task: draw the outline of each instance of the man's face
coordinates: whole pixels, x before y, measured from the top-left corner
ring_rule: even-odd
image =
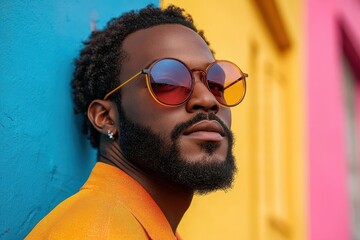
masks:
[[[231,117],[230,109],[221,107],[214,97],[200,80],[198,73],[194,73],[195,79],[194,90],[189,100],[179,107],[168,107],[158,104],[152,97],[148,91],[144,75],[121,88],[121,106],[119,106],[120,121],[119,138],[120,147],[129,161],[146,171],[197,191],[204,192],[230,186],[232,181],[235,168],[232,152],[232,136],[230,131]],[[181,60],[190,68],[205,69],[214,59],[208,47],[201,37],[193,31],[181,25],[170,24],[166,25],[160,25],[147,29],[138,31],[130,35],[125,39],[122,48],[128,56],[123,62],[120,80],[123,82],[157,59],[164,58],[175,58]],[[221,134],[213,129],[220,129]]]

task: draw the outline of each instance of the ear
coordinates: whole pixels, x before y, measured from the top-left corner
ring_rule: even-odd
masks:
[[[94,128],[98,131],[103,134],[107,134],[109,130],[115,134],[116,136],[117,132],[117,124],[118,120],[117,107],[115,103],[111,101],[105,100],[96,100],[92,101],[88,108],[88,112],[87,113],[88,117]]]

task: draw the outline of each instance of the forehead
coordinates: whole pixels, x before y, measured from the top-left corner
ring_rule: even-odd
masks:
[[[212,54],[204,40],[194,31],[184,26],[177,24],[167,24],[163,25],[158,25],[150,28],[137,31],[127,36],[123,43],[122,48],[125,52],[127,56],[123,63],[122,70],[123,73],[129,70],[133,70],[137,71],[157,59],[167,57],[176,58],[184,62],[191,67],[202,67],[214,61],[213,55]]]

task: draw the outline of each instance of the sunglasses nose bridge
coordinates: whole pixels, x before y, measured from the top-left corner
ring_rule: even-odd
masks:
[[[190,70],[192,74],[194,79],[195,79],[195,76],[198,71],[200,79],[206,86],[206,78],[207,76],[206,71],[205,71],[201,69],[192,69]]]

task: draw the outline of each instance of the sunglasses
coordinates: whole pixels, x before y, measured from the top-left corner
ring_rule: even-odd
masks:
[[[246,91],[246,78],[248,74],[242,72],[239,67],[230,61],[222,60],[216,61],[207,66],[205,70],[199,69],[189,69],[182,61],[171,58],[165,58],[154,61],[148,68],[143,69],[108,93],[104,96],[104,100],[108,99],[112,94],[141,74],[145,74],[147,86],[151,95],[159,104],[170,107],[176,107],[186,102],[190,97],[194,89],[195,79],[193,73],[199,71],[201,80],[215,97],[220,104],[225,107],[232,107],[238,105],[244,98]]]

